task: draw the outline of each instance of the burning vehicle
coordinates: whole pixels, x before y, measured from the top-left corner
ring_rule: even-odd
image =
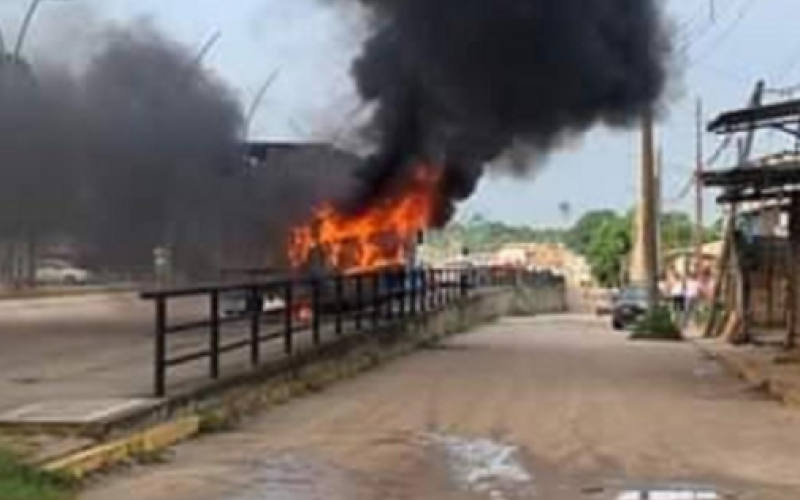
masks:
[[[385,297],[424,288],[426,275],[416,261],[416,249],[423,231],[433,225],[437,206],[437,195],[441,178],[440,170],[431,165],[422,164],[417,167],[415,174],[394,189],[390,195],[365,208],[354,208],[331,202],[324,203],[315,210],[311,221],[291,229],[288,240],[287,256],[290,266],[288,271],[270,270],[240,273],[252,280],[266,279],[270,281],[293,280],[302,285],[295,287],[294,305],[301,311],[314,301],[313,294],[318,293],[319,307],[324,311],[336,306],[349,310],[362,307],[365,302],[374,301],[376,294]],[[239,296],[226,296],[226,310],[231,314],[240,314],[260,310],[265,311],[283,301],[283,297],[246,297],[239,292]],[[308,316],[299,312],[297,316]]]

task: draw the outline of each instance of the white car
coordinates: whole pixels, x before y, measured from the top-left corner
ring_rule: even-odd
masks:
[[[65,261],[57,260],[49,260],[39,263],[36,272],[36,281],[41,284],[60,285],[81,285],[89,282],[91,274],[88,270],[77,267]]]

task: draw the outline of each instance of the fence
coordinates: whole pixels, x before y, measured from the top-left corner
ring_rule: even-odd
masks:
[[[160,398],[167,394],[169,369],[202,362],[207,363],[207,376],[214,380],[221,377],[223,355],[248,350],[250,367],[257,368],[265,361],[263,354],[266,346],[280,345],[280,357],[294,357],[302,340],[313,348],[338,341],[347,333],[378,332],[414,318],[450,307],[468,298],[476,289],[528,283],[542,278],[506,270],[442,270],[391,271],[297,279],[286,278],[147,292],[140,297],[154,303],[155,319],[154,393]],[[177,320],[171,316],[174,303],[186,299],[192,299],[201,303],[200,319]],[[173,350],[170,342],[174,335],[192,333],[193,342],[190,349]],[[237,332],[233,335],[223,334],[223,329]]]

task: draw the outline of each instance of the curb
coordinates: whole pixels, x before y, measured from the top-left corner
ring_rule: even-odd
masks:
[[[43,464],[42,468],[47,471],[65,475],[75,479],[81,479],[94,472],[122,463],[128,462],[149,454],[155,453],[173,446],[197,435],[201,429],[201,419],[197,416],[190,416],[170,422],[164,423],[121,439],[86,449],[69,456]]]

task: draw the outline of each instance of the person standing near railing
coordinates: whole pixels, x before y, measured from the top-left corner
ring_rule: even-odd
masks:
[[[699,288],[699,283],[695,275],[690,275],[686,283],[686,286],[684,303],[685,303],[683,320],[682,323],[684,327],[688,326],[692,318],[699,296],[700,286]]]

